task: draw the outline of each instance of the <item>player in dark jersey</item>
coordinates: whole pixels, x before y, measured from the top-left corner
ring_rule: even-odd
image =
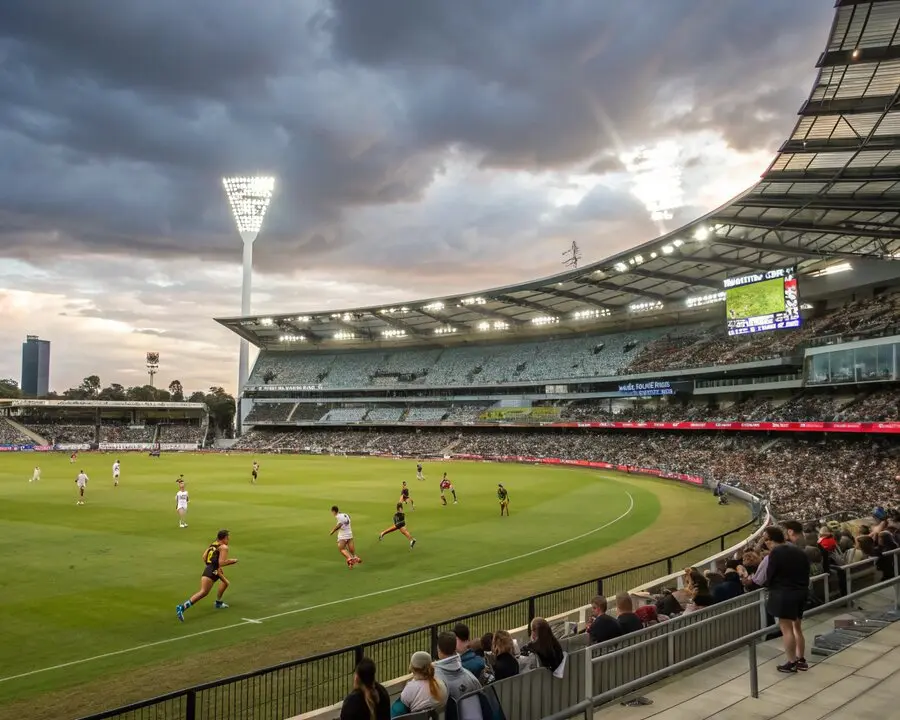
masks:
[[[399,503],[404,504],[409,503],[413,512],[415,508],[414,503],[410,496],[410,492],[406,482],[404,480],[402,483],[400,500]]]
[[[229,606],[222,601],[223,594],[229,588],[229,583],[224,574],[222,568],[237,563],[237,558],[228,558],[230,534],[228,530],[219,530],[216,541],[212,542],[204,552],[202,557],[205,564],[200,583],[200,590],[184,603],[176,606],[176,617],[184,623],[184,613],[194,604],[208,595],[216,582],[220,583],[215,604],[215,609],[223,609]]]
[[[398,503],[396,507],[396,511],[393,517],[393,525],[379,534],[379,541],[381,541],[385,535],[395,532],[399,532],[409,540],[409,545],[410,549],[415,548],[416,540],[409,532],[406,528],[406,521],[402,503]]]
[[[260,466],[258,462],[254,460],[252,464],[251,473],[251,484],[255,484],[258,478],[258,474]]]
[[[423,467],[421,463],[419,463],[416,467],[416,474],[417,480],[422,481],[426,480],[425,479],[423,472]]]
[[[509,517],[509,494],[502,484],[498,484],[497,496],[500,504],[500,513],[502,517],[505,513]]]
[[[445,472],[440,483],[440,493],[442,505],[446,506],[447,502],[445,493],[448,489],[452,495],[454,504],[458,504],[458,502],[455,489],[447,477],[447,473]]]

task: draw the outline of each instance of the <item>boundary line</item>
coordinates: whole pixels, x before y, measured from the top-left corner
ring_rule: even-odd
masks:
[[[256,619],[242,618],[241,622],[194,632],[80,659],[0,678],[0,684],[11,681],[130,653],[243,626],[254,625],[287,616],[304,613],[349,602],[353,602],[393,593],[466,575],[520,560],[581,540],[614,525],[631,514],[635,506],[634,498],[630,492],[624,491],[629,500],[628,508],[616,518],[598,527],[568,539],[512,557],[471,568],[394,587],[374,591],[349,598],[342,598],[308,606],[296,608]]]

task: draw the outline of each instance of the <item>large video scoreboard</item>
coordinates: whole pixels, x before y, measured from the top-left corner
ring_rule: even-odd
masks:
[[[727,328],[729,336],[799,327],[801,322],[798,287],[794,267],[786,267],[724,279]]]

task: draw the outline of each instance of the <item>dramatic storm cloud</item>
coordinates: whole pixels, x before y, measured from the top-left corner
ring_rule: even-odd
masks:
[[[179,377],[186,386],[234,385],[236,341],[209,318],[238,313],[240,248],[218,181],[223,174],[262,171],[278,176],[277,192],[257,249],[255,309],[287,311],[394,301],[506,283],[558,270],[561,252],[574,238],[591,261],[650,238],[661,230],[634,189],[628,162],[641,147],[665,153],[681,178],[681,188],[651,187],[680,205],[668,227],[721,203],[756,179],[788,131],[812,81],[814,62],[823,45],[833,9],[819,0],[647,0],[631,3],[602,0],[457,0],[448,3],[413,0],[209,0],[112,3],[101,0],[11,0],[0,3],[0,344],[0,377],[19,375],[18,345],[29,332],[54,342],[52,386],[61,390],[93,371],[106,382],[140,382],[143,351],[161,351],[163,381]]]

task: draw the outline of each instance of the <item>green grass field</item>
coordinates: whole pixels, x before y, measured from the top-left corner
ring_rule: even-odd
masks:
[[[762,316],[784,311],[785,307],[783,278],[776,278],[756,283],[730,288],[726,292],[726,309],[729,318],[744,318]]]
[[[0,529],[4,558],[0,582],[0,615],[3,627],[0,649],[0,717],[71,717],[200,682],[355,643],[656,559],[727,530],[748,519],[745,507],[716,507],[708,493],[671,482],[579,469],[467,463],[426,464],[426,482],[415,481],[414,462],[363,458],[263,456],[259,484],[249,485],[250,456],[168,454],[159,459],[125,454],[120,487],[112,487],[110,454],[84,454],[73,467],[65,455],[0,454]],[[197,590],[202,566],[200,555],[220,527],[231,529],[231,555],[241,561],[229,570],[228,610],[215,611],[209,597],[190,610],[183,626],[175,619],[174,606]],[[329,510],[333,502],[351,514],[362,565],[349,571],[328,534],[334,523]],[[402,479],[409,482],[417,510],[408,514],[409,527],[419,542],[412,552],[398,533],[377,542],[378,532],[389,525]],[[188,529],[179,529],[174,507],[175,477],[184,472],[191,497]],[[459,505],[440,506],[437,481],[447,469],[460,497]],[[74,476],[81,467],[90,475],[86,505],[76,506]],[[500,518],[494,491],[502,481],[511,493],[511,518]],[[34,462],[41,462],[44,477],[37,485],[28,482]]]

